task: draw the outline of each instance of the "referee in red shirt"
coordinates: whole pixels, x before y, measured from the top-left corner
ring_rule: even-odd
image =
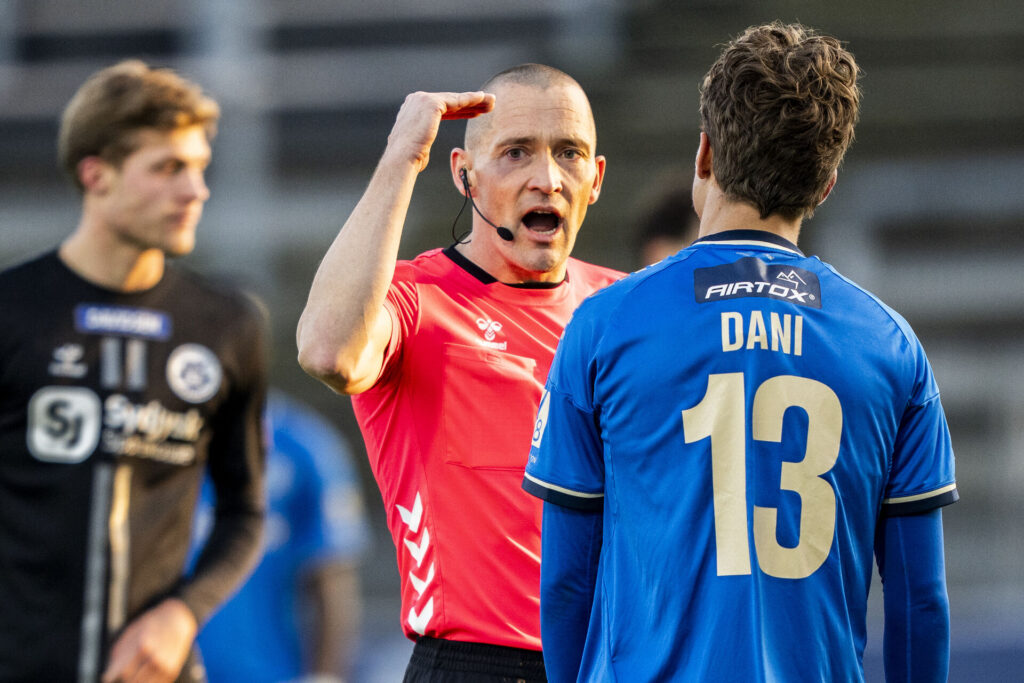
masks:
[[[402,579],[402,626],[416,645],[404,680],[453,682],[544,681],[539,619],[540,504],[520,488],[542,388],[563,328],[579,301],[622,275],[569,257],[588,207],[599,198],[606,160],[596,152],[596,132],[588,99],[579,84],[565,73],[544,65],[524,64],[495,75],[478,92],[409,94],[401,109],[367,190],[322,260],[297,329],[299,360],[305,370],[338,392],[350,394],[385,506]],[[410,261],[397,261],[400,239],[417,175],[424,169],[442,119],[468,118],[464,147],[450,152],[452,181],[475,207],[470,234],[447,248],[430,250]]]

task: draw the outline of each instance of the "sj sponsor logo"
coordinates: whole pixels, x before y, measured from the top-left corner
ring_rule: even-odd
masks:
[[[30,400],[28,408],[27,444],[33,456],[42,461],[74,465],[85,460],[100,446],[107,453],[151,459],[176,464],[189,464],[195,460],[195,444],[199,439],[205,421],[197,409],[180,412],[169,410],[156,400],[143,404],[133,404],[125,395],[113,394],[102,403],[97,394],[88,388],[78,387],[53,386],[39,389]]]
[[[72,464],[84,461],[95,449],[99,442],[102,410],[99,397],[89,389],[76,387],[52,386],[39,389],[30,399],[28,409],[27,445],[31,454],[37,459],[46,462]]]
[[[200,437],[205,420],[196,408],[183,412],[172,411],[164,407],[159,401],[153,400],[145,404],[134,404],[124,395],[112,395],[105,400],[103,443],[104,450],[115,454],[155,460],[180,465],[190,464],[195,458],[195,444]]]

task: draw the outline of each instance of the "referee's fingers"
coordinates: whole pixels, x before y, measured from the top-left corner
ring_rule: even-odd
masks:
[[[491,111],[494,105],[494,94],[479,91],[474,92],[454,93],[446,93],[446,101],[447,109],[442,115],[442,119],[447,120],[472,118]]]

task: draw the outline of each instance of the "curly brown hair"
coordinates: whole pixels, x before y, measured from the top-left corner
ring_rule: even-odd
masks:
[[[117,166],[138,147],[138,131],[149,129],[169,131],[194,125],[202,125],[209,141],[215,136],[220,110],[216,102],[204,94],[198,86],[168,69],[154,69],[139,60],[127,60],[96,72],[77,91],[64,110],[58,136],[58,161],[61,168],[73,181],[80,191],[84,189],[78,177],[77,168],[80,161],[88,156],[98,156]]]
[[[727,45],[706,75],[701,88],[700,109],[703,131],[707,134],[713,154],[713,170],[717,183],[728,198],[753,204],[764,218],[776,213],[790,220],[809,217],[824,196],[830,180],[853,139],[859,108],[858,67],[853,56],[835,38],[817,33],[801,25],[775,22],[750,28]]]

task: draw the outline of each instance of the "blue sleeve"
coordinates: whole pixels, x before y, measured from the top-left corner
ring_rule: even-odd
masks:
[[[883,586],[885,622],[883,648],[886,680],[919,683],[946,682],[948,673],[950,624],[945,577],[941,510],[935,509],[923,514],[888,517],[881,520],[875,544],[876,557]]]
[[[600,510],[603,506],[603,484],[604,474],[603,451],[593,413],[578,407],[570,396],[551,388],[555,382],[549,377],[549,385],[542,396],[529,457],[522,487],[529,493],[548,502],[582,510]]]
[[[596,365],[595,355],[601,331],[591,316],[587,316],[589,299],[576,312],[566,327],[558,345],[539,407],[523,484],[526,491],[548,502],[584,510],[598,510],[603,506],[604,486],[604,464],[599,422],[599,410],[594,397]]]
[[[923,349],[907,327],[912,349],[913,384],[894,444],[889,478],[883,501],[883,514],[888,516],[911,515],[956,502],[959,498],[955,482],[955,462],[947,423],[932,370]]]
[[[602,542],[602,512],[577,510],[546,502],[544,506],[542,529],[541,592],[541,631],[543,654],[548,680],[552,683],[573,683],[577,680],[587,635],[596,584],[598,564]]]

